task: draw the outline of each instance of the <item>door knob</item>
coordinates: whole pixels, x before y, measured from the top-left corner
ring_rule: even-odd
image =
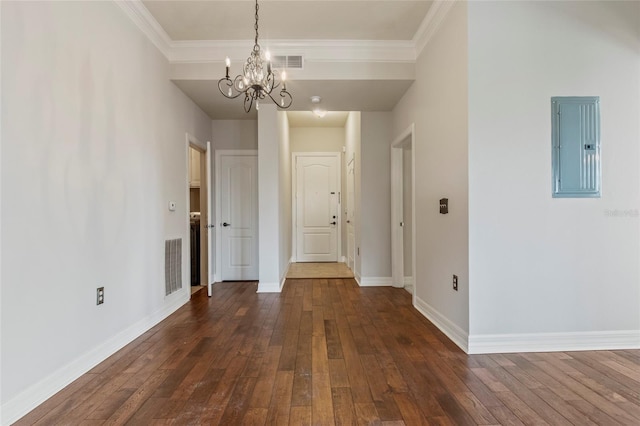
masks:
[[[334,221],[329,223],[332,225],[336,225],[336,222]]]
[[[347,220],[346,223],[351,223],[350,220]]]
[[[230,223],[224,222],[222,224],[223,227],[227,227],[231,225]]]

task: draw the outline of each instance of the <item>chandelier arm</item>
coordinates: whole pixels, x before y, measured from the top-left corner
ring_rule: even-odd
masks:
[[[253,96],[252,96],[247,93],[244,95],[246,95],[244,101],[244,109],[246,113],[249,113],[253,104]]]
[[[223,78],[218,81],[218,88],[222,95],[229,99],[234,99],[242,95],[245,91],[239,91],[235,88],[232,80],[228,78]],[[223,90],[223,83],[225,83],[227,91]],[[229,95],[229,89],[233,90],[232,91],[232,95]]]
[[[283,89],[279,93],[280,102],[275,99],[271,94],[272,93],[267,93],[267,94],[271,99],[279,108],[284,109],[288,109],[292,104],[293,99],[292,98],[291,94],[287,91]]]

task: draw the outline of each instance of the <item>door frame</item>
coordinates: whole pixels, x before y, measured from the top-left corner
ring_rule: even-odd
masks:
[[[404,216],[403,207],[403,151],[405,147],[411,146],[411,186],[412,207],[411,211],[412,233],[411,255],[412,259],[412,288],[413,300],[415,304],[416,254],[415,175],[415,124],[413,123],[396,137],[391,144],[390,152],[391,160],[391,230],[392,278],[392,286],[400,288],[405,288],[404,275],[404,228],[399,224]]]
[[[237,156],[253,156],[257,158],[258,154],[258,150],[254,149],[240,150],[232,150],[220,149],[215,151],[215,198],[216,202],[215,209],[215,218],[214,225],[221,226],[220,220],[221,216],[221,212],[220,208],[221,204],[220,195],[221,191],[220,184],[220,163],[222,155]],[[215,271],[214,282],[222,282],[220,274],[222,262],[221,255],[221,251],[222,237],[221,232],[216,232],[215,239]],[[258,251],[258,257],[261,255]],[[259,265],[259,259],[256,260]]]
[[[346,249],[347,251],[345,264],[353,271],[355,276],[356,258],[357,260],[356,253],[355,228],[355,207],[356,209],[355,200],[355,176],[356,158],[355,153],[352,153],[352,158],[346,160],[345,174],[346,184],[345,188],[346,188],[345,200],[346,200],[347,209],[354,209],[354,213],[353,218],[354,223],[351,223],[354,233],[354,240],[352,250],[353,265],[349,266],[349,234],[348,236],[349,228],[348,230],[349,225],[346,222],[349,218],[346,210],[345,213],[346,217],[345,219],[345,236],[347,240]],[[353,199],[353,206],[349,206],[349,201],[348,197],[349,189],[349,168],[352,162],[354,170],[353,176]]]
[[[186,221],[187,235],[189,235],[190,223],[190,176],[190,148],[199,152],[200,168],[200,185],[199,189],[200,201],[200,212],[206,211],[207,224],[204,224],[201,220],[200,241],[200,262],[201,268],[200,273],[201,285],[206,282],[208,296],[211,296],[212,285],[211,272],[214,267],[213,263],[212,254],[210,251],[212,235],[211,215],[212,215],[209,191],[211,180],[210,162],[211,142],[202,143],[194,136],[187,132],[185,133],[186,146],[186,159],[187,163],[186,172],[186,183],[187,187],[186,200]],[[190,275],[190,261],[188,269]]]
[[[292,168],[291,178],[292,184],[292,188],[291,192],[292,202],[291,206],[292,210],[292,253],[291,262],[297,262],[297,204],[296,200],[297,192],[297,159],[300,157],[335,157],[338,163],[337,170],[337,186],[338,190],[337,223],[337,262],[340,262],[342,258],[342,216],[341,211],[343,203],[342,202],[342,153],[338,152],[291,152]]]

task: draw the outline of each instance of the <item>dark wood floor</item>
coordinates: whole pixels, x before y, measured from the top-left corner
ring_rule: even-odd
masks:
[[[217,283],[210,300],[204,291],[198,292],[190,303],[25,416],[18,424],[65,424],[69,425],[118,424],[257,424],[296,425],[311,424],[456,425],[477,424],[640,425],[640,351],[617,351],[467,356],[410,306],[410,295],[400,288],[359,288],[352,279],[342,280],[288,280],[282,294],[255,294],[256,283]]]

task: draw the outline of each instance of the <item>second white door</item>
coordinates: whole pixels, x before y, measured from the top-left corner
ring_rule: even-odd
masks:
[[[257,155],[241,155],[218,153],[219,205],[219,224],[218,233],[220,237],[220,280],[258,280],[258,196]]]
[[[296,258],[298,262],[336,262],[338,258],[338,224],[340,219],[339,210],[339,155],[329,155],[296,156]]]

